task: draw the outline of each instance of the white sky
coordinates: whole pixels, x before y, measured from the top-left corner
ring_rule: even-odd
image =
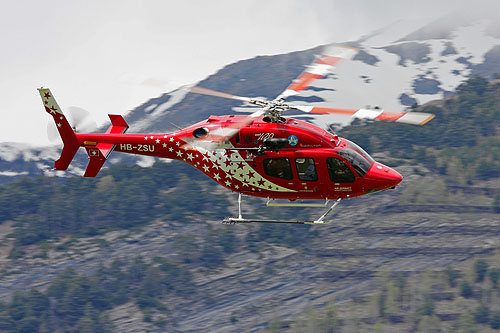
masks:
[[[44,110],[36,88],[42,85],[51,89],[63,111],[69,106],[78,106],[91,112],[97,123],[107,122],[107,113],[123,114],[148,100],[181,85],[195,83],[232,62],[257,56],[284,53],[310,48],[323,44],[349,41],[401,19],[421,19],[426,22],[439,17],[464,4],[466,0],[311,0],[307,1],[295,0],[186,0],[182,1],[156,0],[143,1],[135,0],[85,0],[9,1],[4,0],[0,14],[0,97],[3,103],[0,115],[0,142],[8,141],[47,144],[46,126],[49,119]]]

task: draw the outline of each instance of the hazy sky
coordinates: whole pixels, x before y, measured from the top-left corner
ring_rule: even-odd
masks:
[[[131,0],[83,1],[75,0],[35,1],[4,1],[0,15],[1,41],[0,64],[0,96],[3,102],[0,121],[0,140],[47,144],[46,127],[49,118],[44,111],[36,88],[42,85],[50,88],[63,110],[69,106],[78,106],[91,112],[98,123],[106,122],[108,113],[124,114],[149,99],[182,85],[194,83],[215,72],[226,64],[260,55],[276,54],[311,48],[321,44],[349,41],[401,19],[420,19],[423,23],[439,17],[467,3],[462,0],[312,0],[308,1],[292,0],[214,0],[210,1],[194,0],[153,0],[147,1]]]

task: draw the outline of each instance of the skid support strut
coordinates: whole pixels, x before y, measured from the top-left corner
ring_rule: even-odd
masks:
[[[338,198],[328,209],[321,217],[314,221],[305,221],[283,220],[268,220],[248,219],[244,219],[242,216],[241,201],[242,203],[242,195],[243,194],[239,193],[238,198],[238,217],[228,217],[224,219],[222,223],[225,224],[250,223],[278,223],[301,224],[328,224],[332,222],[325,222],[324,220],[327,215],[340,203],[341,199],[342,198]]]
[[[318,219],[313,222],[314,223],[323,224],[325,223],[323,219],[339,204],[342,199],[339,197],[327,211]],[[326,223],[328,223],[327,221]]]
[[[243,194],[239,193],[238,200],[238,210],[239,214],[238,215],[238,219],[240,220],[244,219],[242,217],[241,202],[241,199],[242,195]]]

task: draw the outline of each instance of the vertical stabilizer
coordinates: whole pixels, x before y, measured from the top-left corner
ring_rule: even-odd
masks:
[[[75,133],[54,98],[51,92],[48,88],[39,88],[38,90],[42,99],[46,112],[50,114],[53,118],[64,145],[60,158],[55,162],[54,167],[57,170],[66,170],[74,157],[79,147],[79,144]]]

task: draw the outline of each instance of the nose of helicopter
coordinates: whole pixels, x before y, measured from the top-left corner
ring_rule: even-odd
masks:
[[[375,163],[372,168],[368,171],[368,177],[376,181],[384,188],[390,188],[394,187],[399,184],[402,180],[402,175],[395,170],[380,163]]]

